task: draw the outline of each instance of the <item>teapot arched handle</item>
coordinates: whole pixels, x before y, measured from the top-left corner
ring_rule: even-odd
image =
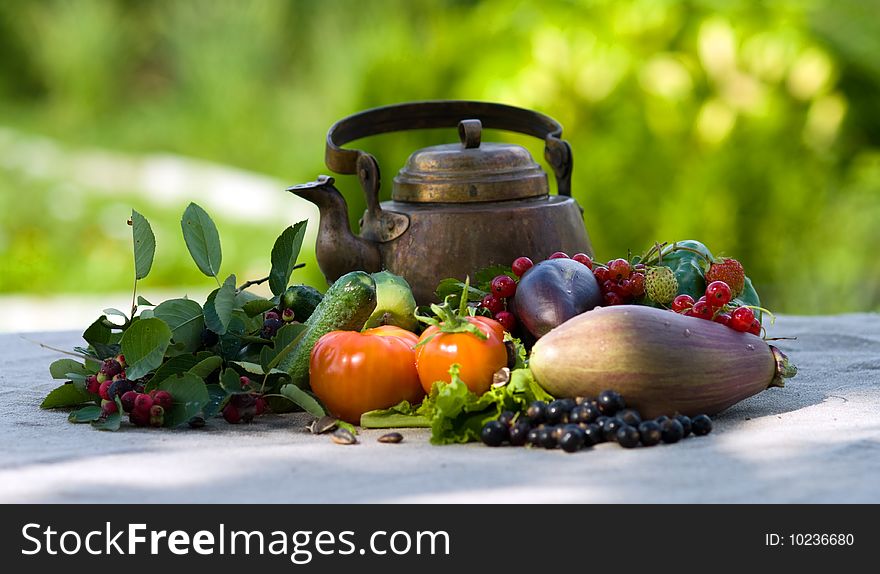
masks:
[[[562,126],[553,118],[534,111],[502,104],[461,100],[441,100],[405,103],[374,108],[344,118],[332,125],[327,134],[324,162],[331,171],[341,174],[357,174],[366,195],[367,209],[363,232],[372,240],[388,241],[400,235],[408,226],[399,218],[404,216],[383,211],[379,205],[380,170],[375,157],[362,150],[342,148],[345,144],[370,136],[399,131],[447,127],[454,128],[463,120],[479,120],[484,128],[497,129],[525,134],[545,141],[545,158],[553,170],[559,195],[570,196],[573,159],[570,144],[561,138]]]

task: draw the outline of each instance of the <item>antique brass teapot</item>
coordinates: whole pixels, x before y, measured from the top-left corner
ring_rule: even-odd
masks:
[[[527,256],[538,262],[556,251],[593,253],[579,204],[571,197],[572,154],[569,144],[560,138],[563,128],[554,119],[536,112],[500,104],[471,101],[424,101],[371,109],[340,120],[327,133],[325,161],[329,169],[338,174],[357,174],[366,197],[367,209],[361,221],[360,237],[350,230],[345,199],[334,186],[334,178],[322,175],[314,182],[292,186],[287,190],[319,206],[320,222],[316,249],[319,266],[329,283],[353,269],[373,272],[386,269],[407,279],[419,304],[435,300],[434,291],[439,280],[446,277],[460,278],[493,264],[509,265],[516,257]],[[380,172],[376,159],[368,152],[340,147],[363,137],[397,131],[458,126],[459,144],[438,145],[415,151],[393,181],[391,201],[379,202]],[[483,127],[527,134],[545,140],[545,157],[555,173],[559,195],[550,195],[546,174],[523,146],[480,142]]]

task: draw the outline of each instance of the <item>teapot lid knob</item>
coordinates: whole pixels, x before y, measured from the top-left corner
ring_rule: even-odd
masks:
[[[460,140],[465,149],[471,149],[478,148],[481,142],[482,122],[477,119],[467,119],[459,121],[458,125],[458,131]]]

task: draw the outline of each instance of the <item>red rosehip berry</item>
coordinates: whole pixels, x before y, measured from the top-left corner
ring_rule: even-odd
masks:
[[[761,332],[762,328],[761,322],[756,318],[755,318],[747,332],[757,336],[761,336]]]
[[[110,358],[103,361],[102,365],[100,369],[100,373],[111,379],[122,371],[121,365],[114,359]]]
[[[710,306],[717,309],[727,304],[731,300],[732,296],[730,287],[724,281],[714,281],[709,283],[706,289],[705,294],[706,299]]]
[[[164,416],[165,410],[161,405],[155,404],[149,409],[149,422],[150,426],[155,427],[159,427],[163,426],[164,422]]]
[[[255,401],[255,410],[257,416],[264,414],[268,408],[266,401],[263,397],[257,397]]]
[[[110,400],[110,397],[108,393],[108,390],[112,383],[113,382],[109,380],[104,380],[106,381],[101,382],[99,388],[99,394],[102,399],[106,400]]]
[[[561,251],[557,251],[552,254],[547,258],[550,259],[559,259],[564,258],[568,259],[569,257],[566,253]]]
[[[751,328],[754,321],[755,321],[754,313],[749,307],[738,307],[732,311],[730,320],[728,326],[739,332],[746,332]]]
[[[486,294],[488,295],[484,296],[480,303],[481,307],[487,309],[493,316],[498,313],[504,311],[504,304],[503,300],[491,294]]]
[[[514,279],[506,275],[499,275],[492,279],[490,286],[491,291],[496,297],[507,298],[515,295],[517,285]]]
[[[712,309],[705,300],[701,298],[693,306],[691,310],[694,316],[702,319],[709,320],[713,320],[713,311]]]
[[[134,425],[140,427],[149,426],[150,420],[149,411],[142,411],[132,410],[129,414],[129,421]]]
[[[577,253],[570,258],[573,260],[583,264],[589,268],[593,270],[593,262],[591,258],[587,255],[583,253]]]
[[[124,412],[129,413],[133,410],[135,401],[138,395],[137,391],[131,390],[124,393],[120,398],[123,408]]]
[[[86,378],[86,388],[88,392],[94,394],[98,394],[100,387],[101,383],[97,379],[96,375],[91,375]]]
[[[222,415],[227,422],[231,424],[238,424],[241,420],[241,416],[239,411],[237,407],[229,402],[222,411]]]
[[[630,276],[632,269],[628,261],[624,259],[619,258],[613,260],[608,263],[609,275],[611,279],[616,280],[626,279]]]
[[[150,408],[154,405],[154,399],[150,395],[144,394],[139,394],[135,399],[132,412],[146,413],[148,416]]]
[[[494,318],[503,326],[506,331],[512,332],[516,325],[516,319],[512,312],[506,311],[502,311],[495,314]]]
[[[159,390],[152,395],[153,402],[154,406],[157,405],[166,410],[169,410],[173,405],[173,398],[171,394],[167,391]]]
[[[692,308],[695,302],[693,298],[689,295],[685,294],[682,294],[675,297],[672,302],[671,307],[673,311],[681,313],[688,310]]]
[[[102,414],[107,415],[115,413],[118,411],[118,407],[115,401],[109,400],[102,400],[101,405]]]
[[[125,369],[127,365],[124,354],[118,354],[115,359],[120,365],[122,369]]]
[[[514,260],[511,267],[514,274],[518,277],[522,277],[530,268],[534,266],[533,262],[530,258],[522,256]]]

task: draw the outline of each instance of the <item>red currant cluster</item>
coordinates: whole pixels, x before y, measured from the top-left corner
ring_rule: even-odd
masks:
[[[506,331],[511,332],[516,326],[516,319],[513,313],[507,310],[508,300],[516,294],[517,282],[508,275],[499,275],[492,279],[490,286],[490,293],[483,297],[479,305],[490,312],[494,319],[501,323]],[[533,263],[527,258],[520,258],[516,260],[524,259],[528,260],[529,268]]]
[[[267,409],[267,405],[265,399],[257,393],[248,393],[244,394],[233,394],[222,411],[223,418],[230,424],[249,423],[257,416],[262,415]],[[253,382],[246,376],[241,376],[240,382],[243,389],[253,388]]]
[[[673,300],[671,305],[672,311],[695,317],[720,323],[740,332],[746,332],[760,336],[762,327],[760,321],[756,318],[752,309],[746,306],[734,307],[729,305],[732,298],[732,291],[725,281],[713,281],[708,284],[704,295],[695,301],[690,295],[685,294],[679,295]]]
[[[645,266],[641,264],[632,265],[626,259],[618,258],[610,261],[605,265],[592,266],[594,275],[602,291],[604,300],[606,306],[627,304],[645,296]]]

